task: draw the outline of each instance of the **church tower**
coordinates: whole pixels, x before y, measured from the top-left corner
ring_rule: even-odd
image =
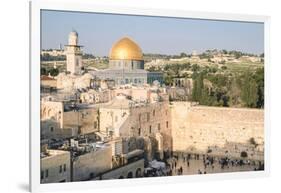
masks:
[[[70,72],[70,74],[81,74],[82,68],[82,55],[81,46],[78,45],[78,33],[75,31],[70,32],[67,46],[66,44],[66,58],[67,68],[67,72]]]

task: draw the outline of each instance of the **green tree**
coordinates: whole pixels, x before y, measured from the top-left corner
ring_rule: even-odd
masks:
[[[242,55],[242,53],[240,52],[234,52],[234,55],[236,59],[239,59]]]
[[[193,85],[192,96],[192,100],[194,101],[198,101],[198,103],[201,99],[202,95],[202,91],[204,87],[203,80],[203,74],[201,73],[199,74],[194,74]]]
[[[228,91],[228,95],[230,98],[230,106],[236,106],[240,104],[241,102],[241,89],[237,82],[236,78],[232,78],[232,81],[231,79]]]
[[[195,64],[194,63],[191,67],[191,68],[193,72],[197,72],[200,68],[199,65]]]
[[[257,70],[254,76],[255,82],[256,80],[257,88],[257,98],[256,107],[259,108],[263,108],[264,106],[264,68],[261,68]]]
[[[49,70],[50,75],[53,76],[57,76],[59,74],[59,70],[57,68],[53,68]]]
[[[181,54],[180,52],[180,56],[181,58],[189,56],[185,53],[183,51]]]
[[[43,75],[47,75],[47,71],[45,67],[44,69],[43,66],[40,70],[40,74]]]
[[[222,50],[223,54],[227,54],[228,53],[227,50],[223,49],[225,50]]]
[[[167,74],[165,75],[164,76],[164,84],[167,85],[171,85],[173,82],[173,77],[171,75]]]
[[[256,107],[257,99],[257,86],[256,82],[249,72],[247,72],[244,74],[244,78],[243,81],[241,97],[243,101],[247,107]]]

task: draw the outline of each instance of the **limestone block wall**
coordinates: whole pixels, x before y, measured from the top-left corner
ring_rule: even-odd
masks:
[[[155,137],[158,132],[163,136],[163,150],[171,150],[172,145],[171,130],[171,117],[169,104],[166,101],[161,103],[156,103],[141,107],[132,108],[130,112],[129,119],[124,127],[120,128],[120,133],[122,137],[126,137],[131,136],[137,137],[139,136],[146,137],[150,136]]]
[[[45,119],[40,122],[40,128],[41,134],[40,132],[41,138],[42,139],[50,138],[54,137],[55,134],[57,134],[56,131],[61,128],[60,127],[59,123],[56,120],[52,119]]]
[[[141,176],[143,174],[144,170],[144,159],[142,159],[128,164],[116,169],[110,171],[103,174],[101,177],[102,180],[107,179],[117,179],[128,178],[128,175],[129,177],[131,173],[133,175],[130,177],[134,178],[137,177],[137,173],[140,172]]]
[[[129,89],[123,88],[118,88],[114,90],[114,95],[117,96],[119,94],[124,94],[128,96],[131,96],[133,100],[145,101],[148,100],[149,96],[151,92],[147,89],[139,88],[127,88]]]
[[[161,144],[159,152],[167,151],[165,152],[171,152],[172,148],[171,120],[171,116],[170,107],[168,102],[160,102],[158,103],[154,103],[143,106],[134,107],[127,109],[101,108],[100,109],[100,131],[106,134],[108,129],[113,128],[114,130],[114,137],[120,137],[124,138],[133,137],[142,137],[146,138],[150,137],[155,138],[156,134],[160,133],[162,137]]]
[[[206,153],[208,147],[214,147],[212,148],[222,149],[231,144],[235,144],[235,147],[239,153],[239,148],[244,148],[247,143],[250,149],[251,146],[249,141],[252,137],[258,145],[259,151],[263,151],[264,137],[264,111],[259,109],[235,108],[212,107],[202,106],[192,106],[191,103],[185,102],[174,102],[171,106],[172,132],[173,140],[173,151],[193,151]]]
[[[40,85],[44,87],[51,87],[56,88],[57,86],[57,80],[53,79],[54,80],[41,80]]]
[[[41,176],[41,183],[50,183],[61,182],[65,181],[66,182],[70,182],[70,153],[66,151],[54,150],[49,150],[50,156],[41,159],[41,175],[43,174],[44,177]],[[64,169],[65,166],[65,171]],[[47,172],[47,177],[46,175]]]
[[[41,120],[49,119],[53,119],[59,122],[60,124],[60,126],[62,126],[63,120],[62,115],[64,107],[62,102],[48,101],[41,101],[41,105],[40,112]]]
[[[111,146],[107,146],[97,150],[98,151],[92,151],[88,153],[79,156],[74,159],[73,164],[73,181],[79,181],[88,180],[92,177],[98,175],[107,171],[111,169],[112,167],[112,150]]]
[[[79,135],[78,134],[78,129],[77,127],[69,128],[61,128],[59,123],[55,120],[51,119],[46,119],[41,121],[40,132],[41,130],[40,136],[41,134],[41,139],[50,139],[59,138],[63,139],[71,137]]]
[[[90,108],[92,109],[82,109],[78,111],[73,111],[63,112],[63,128],[75,128],[79,127],[80,129],[80,134],[84,134],[91,133],[98,130],[98,112],[96,109]]]
[[[119,132],[119,128],[127,119],[129,114],[129,110],[127,109],[108,108],[100,108],[100,132],[107,134],[108,133],[110,129],[114,128],[115,129],[114,134],[117,137],[119,137],[120,133]]]

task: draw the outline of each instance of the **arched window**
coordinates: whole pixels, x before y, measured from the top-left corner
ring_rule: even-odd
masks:
[[[51,109],[49,109],[47,115],[49,118],[51,115]]]

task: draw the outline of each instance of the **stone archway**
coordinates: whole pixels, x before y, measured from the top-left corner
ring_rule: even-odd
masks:
[[[135,177],[137,178],[142,177],[142,173],[141,168],[138,168],[136,171]]]
[[[41,117],[41,118],[45,119],[47,117],[47,113],[46,110],[47,112],[46,107],[44,107],[43,110]]]
[[[52,109],[48,109],[47,114],[48,118],[50,118],[52,114]]]
[[[127,178],[133,178],[133,172],[130,171],[127,175]]]

